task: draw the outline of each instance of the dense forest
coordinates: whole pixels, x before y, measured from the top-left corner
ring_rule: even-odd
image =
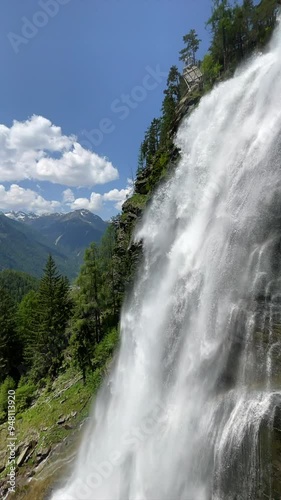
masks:
[[[269,38],[275,25],[277,10],[277,2],[273,0],[263,0],[257,5],[251,0],[245,0],[241,3],[234,3],[227,0],[213,0],[212,15],[205,25],[211,33],[210,49],[201,61],[196,59],[200,43],[199,37],[193,29],[183,36],[183,47],[178,58],[186,66],[197,65],[202,73],[202,82],[189,92],[181,72],[175,64],[170,70],[161,110],[161,116],[152,120],[141,143],[133,195],[125,202],[121,214],[113,218],[99,245],[92,243],[85,253],[84,262],[76,281],[72,284],[58,272],[53,257],[49,256],[40,281],[17,271],[5,271],[0,274],[0,422],[5,420],[7,412],[7,389],[16,389],[22,410],[28,406],[35,396],[37,391],[70,365],[77,367],[86,383],[88,374],[104,364],[104,354],[100,346],[106,337],[110,338],[111,352],[118,343],[118,325],[121,306],[126,292],[129,288],[141,255],[141,248],[133,245],[132,236],[134,228],[157,185],[172,172],[181,152],[173,145],[173,136],[183,115],[180,110],[182,101],[187,103],[184,113],[196,105],[202,95],[210,90],[215,83],[231,76],[240,61],[255,50],[262,50]]]

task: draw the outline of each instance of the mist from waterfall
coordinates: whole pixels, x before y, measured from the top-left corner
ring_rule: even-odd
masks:
[[[113,368],[96,400],[72,474],[66,485],[52,496],[54,500],[257,500],[270,475],[270,460],[263,462],[260,455],[268,453],[266,437],[273,422],[276,405],[281,403],[281,393],[278,387],[275,357],[280,347],[280,339],[275,332],[275,326],[281,323],[281,104],[281,31],[279,26],[267,51],[254,56],[238,70],[232,79],[218,85],[183,122],[175,140],[181,151],[181,159],[171,179],[159,188],[136,231],[135,239],[142,242],[144,257],[135,285],[123,308],[121,319],[121,346]],[[271,485],[267,484],[267,496],[271,499]],[[265,444],[261,451],[261,438]]]

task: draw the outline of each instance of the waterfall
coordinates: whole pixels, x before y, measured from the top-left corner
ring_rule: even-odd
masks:
[[[278,26],[267,52],[255,55],[237,70],[233,78],[216,86],[181,125],[176,141],[181,151],[181,159],[171,178],[159,188],[135,233],[135,239],[142,242],[144,257],[135,285],[123,309],[121,319],[121,346],[113,368],[96,400],[72,474],[63,488],[53,494],[53,500],[254,500],[260,498],[275,498],[271,482],[270,441],[276,410],[281,404],[280,377],[278,387],[278,361],[280,366],[281,282],[281,30]]]

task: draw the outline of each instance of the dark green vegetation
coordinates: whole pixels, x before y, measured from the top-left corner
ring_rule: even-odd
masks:
[[[205,57],[202,62],[202,66],[206,80],[210,85],[219,76],[220,72],[224,72],[227,77],[232,74],[239,62],[255,50],[264,46],[269,40],[275,25],[278,2],[275,0],[263,0],[257,4],[252,0],[243,0],[243,2],[230,2],[227,0],[214,0],[212,16],[207,23],[207,27],[211,30],[212,36],[212,41],[209,53]]]
[[[74,275],[69,270],[69,260],[64,256],[66,248],[77,253],[81,252],[72,231],[77,229],[77,219],[57,220],[44,218],[45,228],[53,244],[59,238],[51,250],[53,257],[48,258],[44,273],[39,283],[22,273],[3,271],[0,275],[0,420],[5,423],[7,411],[6,395],[9,388],[15,388],[20,412],[19,433],[22,441],[31,427],[37,429],[39,434],[38,443],[42,444],[42,426],[50,428],[44,442],[50,444],[60,442],[68,431],[56,425],[62,414],[74,410],[86,417],[88,406],[83,414],[84,404],[97,390],[118,343],[118,327],[120,311],[125,294],[130,288],[141,253],[141,247],[133,243],[133,231],[157,186],[171,174],[180,156],[180,151],[174,146],[173,137],[181,120],[199,101],[202,95],[217,82],[232,75],[239,62],[254,50],[263,48],[274,28],[276,13],[276,1],[264,0],[256,6],[252,0],[236,4],[223,0],[214,0],[212,15],[207,24],[212,34],[210,49],[201,62],[195,60],[200,40],[193,29],[183,37],[184,46],[180,54],[180,60],[200,67],[203,76],[199,83],[188,89],[181,73],[175,65],[170,69],[161,110],[161,116],[153,119],[145,134],[140,150],[133,195],[124,203],[121,214],[113,218],[99,243],[91,243],[85,254],[84,261],[77,279],[71,286],[64,275]],[[34,238],[33,228],[37,229],[38,222],[20,223],[0,215],[0,260],[2,268],[16,267],[39,276],[51,248]],[[67,402],[46,396],[57,390],[57,384],[65,384],[72,378],[77,382],[66,390]],[[91,232],[89,243],[96,239]]]
[[[10,295],[16,303],[20,302],[26,294],[32,290],[37,290],[39,285],[39,280],[36,278],[26,273],[19,271],[6,269],[0,272],[0,288],[2,289],[4,288]]]
[[[114,235],[111,225],[98,248],[93,242],[85,254],[85,262],[74,285],[70,287],[69,280],[58,272],[53,258],[49,256],[40,282],[24,274],[13,271],[4,271],[0,296],[0,380],[3,397],[0,401],[0,422],[6,418],[7,408],[7,388],[16,388],[20,395],[21,409],[27,407],[35,395],[36,390],[48,385],[63,371],[72,366],[76,366],[81,372],[85,383],[88,374],[101,368],[110,354],[108,350],[113,338],[117,340],[116,335],[121,298],[117,284],[118,276],[112,261],[112,252]]]
[[[41,216],[31,216],[21,213],[12,213],[12,219],[0,213],[0,269],[15,269],[40,277],[42,269],[50,252],[56,260],[59,271],[70,279],[75,278],[82,262],[85,249],[92,241],[99,242],[108,224],[99,217],[86,210],[77,210],[66,214],[53,214]]]
[[[118,343],[117,314],[118,290],[112,285],[114,278],[114,270],[110,262],[111,254],[112,231],[110,226],[99,249],[93,242],[85,254],[85,263],[74,285],[70,286],[68,279],[58,272],[52,256],[48,257],[42,278],[39,282],[26,274],[13,271],[4,271],[2,286],[0,290],[0,452],[0,494],[6,494],[6,450],[8,401],[7,396],[9,390],[15,390],[16,403],[18,451],[17,456],[23,487],[18,489],[18,494],[25,493],[25,481],[22,475],[37,466],[45,456],[49,455],[54,445],[76,431],[88,414],[92,395],[97,392]]]

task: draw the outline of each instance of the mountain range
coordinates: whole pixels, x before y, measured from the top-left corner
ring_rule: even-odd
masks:
[[[9,268],[26,272],[35,276],[40,276],[49,253],[51,253],[56,261],[59,270],[72,279],[77,273],[82,262],[84,252],[91,242],[99,242],[107,227],[107,223],[98,216],[87,210],[82,209],[67,213],[60,213],[37,215],[33,213],[17,212],[12,211],[0,214],[0,270]]]

